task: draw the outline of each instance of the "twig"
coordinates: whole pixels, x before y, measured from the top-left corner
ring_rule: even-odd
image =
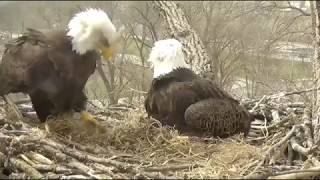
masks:
[[[290,122],[288,121],[292,120],[292,116],[289,116],[285,118],[284,119],[272,124],[269,126],[267,126],[267,129],[270,130],[275,129],[281,126],[287,122]]]
[[[202,165],[196,164],[193,165],[191,164],[187,165],[174,165],[162,167],[151,167],[143,168],[144,170],[150,172],[155,171],[159,172],[158,171],[162,172],[163,171],[174,171],[193,168],[203,167]]]
[[[36,164],[31,166],[33,167],[39,171],[47,171],[64,174],[69,174],[73,173],[72,169],[69,169],[63,166],[57,165],[48,165]]]
[[[277,143],[268,149],[268,150],[265,154],[262,160],[248,176],[252,176],[257,170],[259,168],[264,164],[268,156],[270,156],[272,152],[276,149],[277,149],[284,144],[293,136],[295,132],[298,127],[302,127],[299,125],[294,125],[291,130],[287,133],[285,137]]]
[[[89,177],[81,175],[74,175],[64,176],[64,175],[60,178],[63,179],[89,179]]]
[[[41,140],[40,143],[48,146],[55,147],[55,150],[58,149],[62,151],[64,153],[72,157],[74,157],[84,162],[89,160],[95,162],[104,164],[108,165],[112,165],[120,169],[125,170],[130,170],[134,169],[134,166],[123,163],[118,161],[105,159],[103,158],[99,158],[80,151],[75,149],[72,149],[70,148],[57,143],[49,140]],[[67,157],[66,155],[63,156]]]
[[[110,176],[113,178],[114,178],[113,175],[112,170],[115,168],[111,167],[108,167],[104,165],[96,163],[92,163],[91,166],[92,166],[99,170],[100,171],[101,171],[105,174],[109,175]]]
[[[50,165],[54,163],[49,159],[42,155],[34,152],[32,151],[31,151],[26,154],[26,155],[33,160],[34,160],[40,163],[48,165]]]
[[[130,87],[129,86],[129,90],[132,91],[142,94],[147,94],[149,92],[137,90]]]
[[[31,102],[30,98],[23,98],[25,99],[21,99],[13,102],[17,105],[29,103]]]
[[[306,137],[307,147],[312,147],[314,143],[313,134],[312,124],[311,119],[311,112],[309,108],[305,108],[304,111],[303,118],[302,116],[303,124],[304,133]]]
[[[320,167],[313,167],[313,168],[302,170],[295,170],[280,172],[275,174],[268,178],[269,179],[300,179],[305,178],[310,179],[308,178],[314,177],[320,175]]]
[[[299,94],[306,93],[313,91],[320,90],[320,87],[316,88],[314,88],[303,90],[297,91],[287,92],[283,92],[267,96],[264,98],[263,96],[260,100],[253,100],[245,103],[252,103],[256,102],[261,101],[262,98],[266,99],[267,100],[273,99],[277,99],[277,98],[291,95],[295,95]]]
[[[112,110],[127,111],[129,111],[129,108],[125,107],[116,107],[108,106],[110,107],[107,107],[107,109]]]
[[[266,98],[265,94],[255,105],[250,111],[252,112],[256,110],[256,108],[260,105],[262,101],[266,99]]]
[[[90,176],[92,178],[96,178],[94,174],[93,173],[94,171],[90,168],[81,162],[80,162],[76,159],[72,157],[62,153],[61,151],[57,149],[47,145],[43,145],[42,147],[54,157],[55,156],[57,156],[59,159],[65,161],[63,162],[67,162],[66,165],[66,166],[80,170],[80,172],[81,174]]]

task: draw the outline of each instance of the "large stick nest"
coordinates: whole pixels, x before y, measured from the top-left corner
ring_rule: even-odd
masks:
[[[269,96],[261,99],[244,102],[245,106],[254,113],[259,113],[266,117],[264,121],[253,121],[249,137],[245,138],[240,134],[225,139],[188,137],[180,134],[173,128],[163,127],[157,120],[148,118],[142,106],[123,106],[100,108],[95,106],[89,107],[89,111],[95,115],[99,121],[99,125],[82,122],[68,115],[63,116],[50,120],[44,124],[40,124],[35,116],[30,103],[24,102],[16,106],[12,103],[1,103],[0,108],[0,169],[4,178],[61,178],[65,179],[76,178],[95,178],[99,179],[114,178],[248,178],[305,178],[319,177],[320,173],[319,152],[319,138],[317,134],[317,127],[310,117],[309,107],[304,103],[292,103],[284,95],[280,99]]]

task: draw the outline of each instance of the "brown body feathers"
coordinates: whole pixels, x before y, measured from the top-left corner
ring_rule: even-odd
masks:
[[[166,125],[174,126],[179,130],[183,132],[194,132],[197,134],[208,134],[213,136],[226,137],[236,133],[243,132],[247,135],[250,125],[251,117],[245,108],[240,105],[238,101],[234,99],[212,82],[206,79],[199,77],[190,70],[185,68],[179,68],[167,74],[154,79],[145,101],[145,108],[148,114],[149,115],[159,120]]]
[[[98,55],[94,52],[87,52],[86,54],[80,55],[73,51],[70,38],[66,36],[66,30],[44,33],[29,28],[27,33],[7,44],[0,66],[0,95],[4,95],[10,93],[23,92],[30,96],[33,106],[40,120],[45,121],[48,116],[68,111],[73,109],[79,111],[83,109],[85,105],[86,99],[83,89],[90,75],[94,72]]]

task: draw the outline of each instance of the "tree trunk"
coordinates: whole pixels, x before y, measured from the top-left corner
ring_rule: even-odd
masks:
[[[317,87],[319,87],[320,79],[320,56],[319,52],[320,44],[320,18],[320,2],[318,1],[310,1],[312,11],[311,12],[312,21],[314,37],[314,57],[313,61],[314,81],[314,85]],[[314,99],[314,115],[319,116],[320,114],[320,107],[319,109],[320,103],[320,90],[316,91]]]
[[[204,77],[207,77],[214,80],[214,69],[211,61],[208,56],[205,48],[202,41],[197,33],[190,25],[182,9],[178,6],[176,2],[170,1],[153,1],[155,8],[159,10],[167,25],[168,29],[168,34],[169,34],[166,38],[174,38],[180,41],[183,45],[183,51],[186,57],[186,61],[191,67],[194,72]]]

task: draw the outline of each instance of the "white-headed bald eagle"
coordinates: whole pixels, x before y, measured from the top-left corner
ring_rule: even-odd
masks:
[[[10,93],[23,92],[30,96],[33,106],[41,122],[45,121],[49,115],[56,115],[73,110],[89,115],[85,111],[86,96],[83,91],[86,83],[90,75],[95,71],[96,65],[96,60],[100,58],[100,54],[106,58],[110,58],[113,54],[114,48],[119,35],[108,16],[104,11],[97,9],[88,9],[77,14],[69,21],[67,29],[54,30],[47,32],[42,32],[29,28],[27,33],[5,45],[5,49],[0,66],[0,96]]]
[[[216,84],[209,80],[198,76],[190,69],[188,64],[186,64],[182,50],[182,44],[178,41],[174,39],[158,40],[152,49],[148,60],[153,68],[154,74],[153,81],[145,101],[145,108],[149,116],[151,116],[159,120],[162,124],[174,126],[183,133],[191,133],[197,135],[203,135],[205,134],[213,136],[226,137],[243,131],[246,136],[249,130],[252,118],[245,108],[240,105],[238,101],[233,98],[221,89]]]

